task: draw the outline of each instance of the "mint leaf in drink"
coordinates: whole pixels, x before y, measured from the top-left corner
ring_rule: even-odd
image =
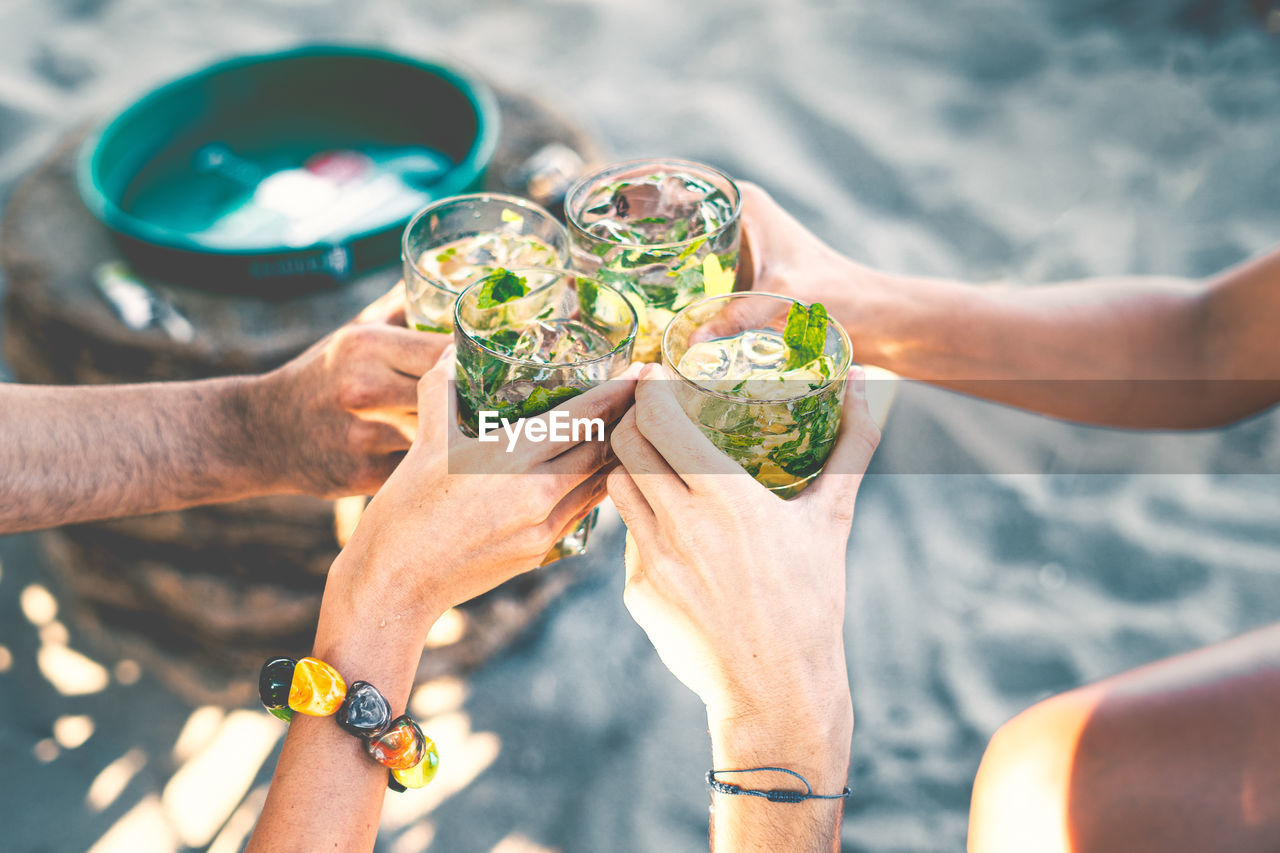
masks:
[[[439,325],[430,325],[422,323],[415,323],[414,327],[417,331],[440,333],[447,333],[451,331],[449,328]]]
[[[583,315],[589,317],[595,317],[595,306],[599,291],[597,282],[589,278],[579,277],[577,281],[578,298]]]
[[[822,356],[825,350],[827,329],[829,324],[829,319],[827,311],[824,305],[820,303],[810,305],[808,323],[805,336],[806,363]]]
[[[520,333],[513,329],[501,329],[481,341],[489,348],[507,355],[511,355],[520,337]]]
[[[526,279],[505,269],[499,268],[490,273],[483,279],[477,299],[478,308],[485,309],[492,308],[529,294],[529,288]]]
[[[550,410],[564,401],[574,397],[581,393],[585,389],[569,386],[560,386],[555,388],[537,387],[524,402],[521,408],[521,416],[526,417],[532,417]]]
[[[820,357],[824,352],[828,319],[826,308],[820,302],[808,307],[796,302],[789,311],[783,337],[788,349],[788,359],[785,368],[789,370],[800,367]]]

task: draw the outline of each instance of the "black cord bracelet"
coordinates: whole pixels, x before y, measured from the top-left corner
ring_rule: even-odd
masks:
[[[755,768],[732,770],[708,770],[706,777],[707,782],[714,792],[730,795],[743,795],[763,798],[771,802],[784,803],[797,803],[809,800],[826,800],[845,799],[851,797],[851,789],[846,786],[841,794],[831,795],[814,794],[811,784],[802,776],[794,771],[779,767],[759,767]],[[807,793],[785,790],[766,790],[746,789],[736,785],[718,780],[716,774],[764,772],[768,771],[786,773],[800,780],[806,787]]]

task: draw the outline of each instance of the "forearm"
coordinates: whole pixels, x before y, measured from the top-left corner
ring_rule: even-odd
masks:
[[[817,794],[839,794],[847,784],[853,716],[847,683],[843,674],[830,682],[830,688],[807,696],[793,695],[745,715],[724,714],[709,709],[713,769],[717,771],[779,766],[803,775]],[[774,803],[758,797],[712,793],[711,842],[712,850],[823,853],[838,849],[844,799],[807,800],[799,803]],[[804,790],[802,783],[790,775],[773,772],[719,775],[719,780],[750,789]]]
[[[91,387],[60,387],[0,385],[0,533],[121,516],[171,510],[202,503],[225,501],[284,490],[286,484],[270,449],[276,438],[259,423],[259,380],[239,377],[193,382]]]
[[[1229,272],[1209,284],[1169,278],[1110,278],[1043,286],[981,287],[940,280],[892,277],[851,265],[820,286],[832,312],[852,333],[855,358],[934,384],[1062,418],[1114,426],[1190,428],[1226,423],[1273,405],[1280,396],[1275,354],[1261,351],[1273,336],[1256,323],[1274,299],[1256,300],[1280,278],[1273,258]]]
[[[283,747],[264,807],[247,850],[256,851],[308,851],[317,849],[372,850],[387,785],[387,770],[368,755],[360,739],[342,730],[332,718],[318,718],[295,714]],[[357,563],[359,558],[345,551],[331,570],[312,656],[331,664],[350,683],[359,679],[375,686],[390,703],[394,717],[404,713],[427,633],[438,614],[403,607],[390,595],[359,593],[357,589],[394,590],[392,577],[384,584],[354,582],[359,573],[388,574],[386,568]]]

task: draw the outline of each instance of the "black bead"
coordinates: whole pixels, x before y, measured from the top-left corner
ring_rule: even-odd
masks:
[[[287,708],[290,689],[296,660],[288,657],[276,657],[268,660],[263,666],[260,674],[259,691],[262,704],[268,709]]]
[[[388,702],[374,686],[364,681],[356,681],[349,685],[344,699],[335,716],[337,723],[345,730],[354,735],[366,738],[376,737],[387,729],[392,721],[392,711]]]
[[[388,771],[388,788],[394,792],[398,793],[402,793],[406,791],[406,787],[401,784],[396,780],[392,771]]]

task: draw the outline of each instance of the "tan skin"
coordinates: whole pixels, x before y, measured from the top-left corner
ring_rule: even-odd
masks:
[[[1119,277],[1035,287],[987,287],[882,273],[841,256],[802,227],[756,186],[743,186],[745,228],[751,249],[750,273],[756,288],[823,303],[850,333],[858,358],[909,377],[1060,418],[1131,428],[1201,428],[1228,424],[1280,403],[1280,250],[1202,280]],[[1280,625],[1195,653],[1171,659],[1045,701],[1017,716],[994,735],[976,779],[970,817],[969,849],[978,853],[1064,853],[1225,850],[1274,852],[1280,844],[1280,734]]]
[[[539,565],[544,555],[605,496],[607,472],[616,464],[607,442],[531,443],[522,438],[514,451],[464,438],[449,417],[454,362],[452,346],[419,382],[420,420],[417,437],[408,454],[370,504],[355,533],[328,573],[313,655],[333,665],[349,681],[364,680],[379,688],[397,715],[404,712],[426,636],[442,612]],[[385,770],[366,754],[359,741],[328,719],[296,715],[290,726],[266,801],[248,848],[252,851],[372,850],[388,779]],[[559,406],[573,417],[599,417],[614,425],[631,403],[635,370]]]
[[[837,794],[846,786],[853,716],[843,643],[846,549],[859,484],[880,437],[859,387],[847,394],[841,434],[824,471],[813,486],[791,501],[781,501],[705,439],[678,404],[660,366],[650,365],[637,385],[636,404],[613,433],[613,447],[623,466],[609,475],[609,491],[637,545],[628,560],[624,602],[672,673],[699,696],[706,706],[714,769],[784,767],[802,774],[819,794]],[[743,796],[713,794],[711,848],[728,851],[838,851],[843,800],[813,800],[791,805]],[[743,788],[805,790],[792,776],[770,772],[723,777]]]
[[[879,436],[860,394],[849,394],[842,436],[821,479],[801,499],[785,504],[762,488],[706,441],[657,381],[644,382],[630,408],[638,365],[618,379],[559,406],[572,416],[601,417],[611,424],[613,455],[609,443],[532,444],[522,439],[514,453],[462,438],[447,414],[454,355],[450,349],[419,384],[421,420],[413,448],[376,497],[328,576],[313,654],[348,676],[376,684],[399,714],[405,707],[427,631],[443,611],[539,564],[543,554],[600,500],[607,484],[636,537],[646,569],[630,566],[625,601],[670,667],[706,701],[716,766],[784,765],[805,774],[820,792],[840,791],[845,784],[853,719],[842,642],[845,550],[858,484]],[[330,720],[297,716],[292,723],[249,850],[372,849],[385,794],[386,772]],[[778,804],[723,796],[715,805],[713,846],[734,851],[837,850],[841,801]],[[701,478],[675,476],[667,464],[697,453],[697,465],[718,465],[720,473]],[[805,549],[784,548],[768,524],[804,532]],[[791,637],[781,653],[762,659],[753,652],[778,636]],[[794,779],[765,774],[750,783],[767,787],[794,787]],[[696,546],[681,538],[687,528],[710,537]],[[458,525],[458,518],[485,519],[484,524]],[[449,473],[481,467],[491,475]],[[625,460],[635,477],[615,466]],[[795,584],[798,569],[809,581]]]
[[[242,376],[200,381],[109,386],[47,387],[0,383],[0,534],[272,494],[303,493],[327,497],[372,493],[382,484],[409,447],[416,427],[416,380],[432,366],[451,337],[412,331],[404,327],[403,298],[399,287],[288,364],[263,376]]]
[[[1280,700],[1280,626],[1274,626],[1189,654],[1162,661],[1046,700],[1014,718],[997,732],[987,750],[975,782],[969,842],[971,850],[1104,851],[1275,851],[1280,837],[1280,729],[1274,715]]]
[[[194,382],[94,388],[0,387],[0,533],[282,492],[338,495],[373,491],[385,482],[328,576],[313,653],[349,676],[377,684],[397,712],[403,711],[428,631],[442,612],[530,569],[602,499],[613,460],[606,442],[571,447],[520,443],[513,455],[463,439],[447,418],[453,355],[446,337],[405,330],[398,289],[299,358],[269,375]],[[691,630],[705,638],[724,634],[725,621],[740,604],[753,604],[755,639],[795,629],[811,605],[831,611],[798,653],[772,661],[727,660],[710,644],[696,650],[706,674],[720,667],[724,691],[680,672],[707,699],[717,766],[778,762],[803,772],[821,790],[839,791],[846,775],[852,718],[841,638],[844,550],[857,483],[878,437],[862,405],[849,410],[844,438],[829,467],[851,469],[845,478],[831,472],[802,502],[784,505],[731,465],[733,487],[711,489],[683,509],[709,518],[750,507],[755,524],[730,526],[731,553],[758,549],[767,518],[780,512],[796,526],[806,511],[829,515],[813,545],[814,583],[780,610],[769,602],[789,589],[777,553],[759,577],[772,579],[747,602],[724,597],[701,602],[681,636],[671,630],[681,599],[633,575],[627,599],[660,649],[682,655]],[[369,849],[374,845],[386,776],[354,740],[328,721],[299,716],[291,725],[251,850]],[[712,837],[728,849],[829,849],[837,843],[841,803],[811,803],[797,809],[754,801],[720,805]],[[616,422],[632,401],[633,374],[561,405],[572,415]],[[619,492],[655,566],[672,571],[695,555],[678,549],[667,556],[653,537],[667,534],[644,520],[641,504]],[[622,445],[650,456],[670,449],[643,404],[637,409],[656,444],[639,437]],[[646,511],[661,510],[675,493],[658,484]],[[484,468],[492,474],[449,474],[450,464]],[[790,777],[753,782],[786,788]],[[486,524],[458,525],[458,518],[483,518]],[[768,710],[788,706],[785,720]],[[804,738],[791,731],[804,722]]]
[[[1114,277],[1041,286],[977,286],[959,282],[885,274],[840,255],[799,224],[757,186],[742,186],[754,288],[823,303],[849,332],[858,359],[909,377],[1060,418],[1109,426],[1168,429],[1222,426],[1280,403],[1280,339],[1274,334],[1274,318],[1280,317],[1280,251],[1274,251],[1203,282],[1161,277]]]

